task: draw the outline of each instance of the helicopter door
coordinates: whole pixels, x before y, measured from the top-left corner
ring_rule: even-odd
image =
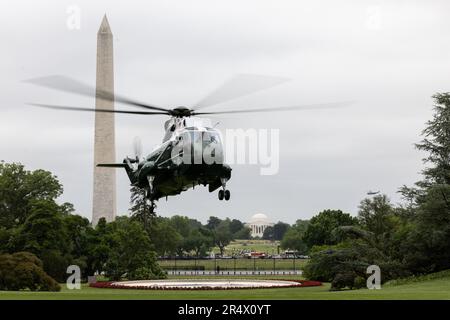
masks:
[[[203,140],[202,138],[203,146],[203,159],[206,164],[223,163],[223,153],[221,141],[220,136],[217,132],[213,131],[207,131],[203,133]]]

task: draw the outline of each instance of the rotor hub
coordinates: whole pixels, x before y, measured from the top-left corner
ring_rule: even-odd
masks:
[[[170,115],[171,115],[175,117],[190,117],[192,114],[192,110],[188,108],[183,106],[180,106],[175,108],[171,110],[170,111]]]

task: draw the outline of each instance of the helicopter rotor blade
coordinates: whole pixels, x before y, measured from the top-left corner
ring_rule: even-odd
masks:
[[[227,81],[222,85],[197,103],[193,109],[196,110],[218,104],[244,96],[273,87],[290,80],[291,79],[270,76],[249,74],[238,74]]]
[[[108,113],[115,113],[128,114],[151,115],[166,115],[170,114],[168,112],[150,111],[141,111],[121,110],[117,110],[97,108],[92,108],[74,107],[57,105],[43,104],[32,103],[28,103],[28,105],[45,108],[62,110],[77,111],[97,112]]]
[[[271,112],[284,111],[307,110],[331,109],[344,107],[350,105],[354,103],[354,101],[346,101],[348,102],[343,102],[320,104],[313,104],[307,105],[291,106],[276,108],[265,108],[251,109],[229,110],[220,111],[202,112],[193,112],[193,115],[203,115],[226,114],[249,113]]]
[[[89,97],[99,97],[105,100],[118,102],[132,106],[153,110],[164,111],[168,111],[168,109],[147,104],[119,95],[105,91],[97,90],[92,86],[66,76],[58,75],[52,75],[54,76],[49,76],[24,80],[24,82],[61,91],[73,93]]]

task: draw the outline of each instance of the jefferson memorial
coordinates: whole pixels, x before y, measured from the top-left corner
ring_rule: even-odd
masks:
[[[271,222],[266,215],[261,213],[257,213],[251,217],[249,222],[245,225],[251,229],[251,236],[253,237],[257,237],[261,238],[266,228],[275,224]]]

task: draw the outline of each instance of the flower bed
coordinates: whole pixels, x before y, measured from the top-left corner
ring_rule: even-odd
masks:
[[[227,285],[207,285],[208,280],[204,280],[206,285],[199,285],[197,284],[203,280],[190,281],[196,285],[189,287],[189,280],[183,283],[182,281],[167,281],[168,286],[162,285],[148,285],[129,282],[115,282],[111,281],[103,282],[98,282],[90,284],[90,287],[99,288],[122,289],[155,290],[225,290],[248,289],[284,288],[321,286],[323,284],[319,281],[301,280],[264,280],[260,281],[254,280],[242,280],[242,282],[258,282],[258,285],[242,286],[233,286],[229,284],[233,282],[221,279],[219,280],[211,280],[208,282],[217,282],[221,280]],[[270,281],[274,281],[278,285],[271,285]],[[174,285],[172,284],[179,282],[179,286]],[[287,282],[282,284],[280,285],[281,282]],[[233,281],[237,283],[239,281]]]

